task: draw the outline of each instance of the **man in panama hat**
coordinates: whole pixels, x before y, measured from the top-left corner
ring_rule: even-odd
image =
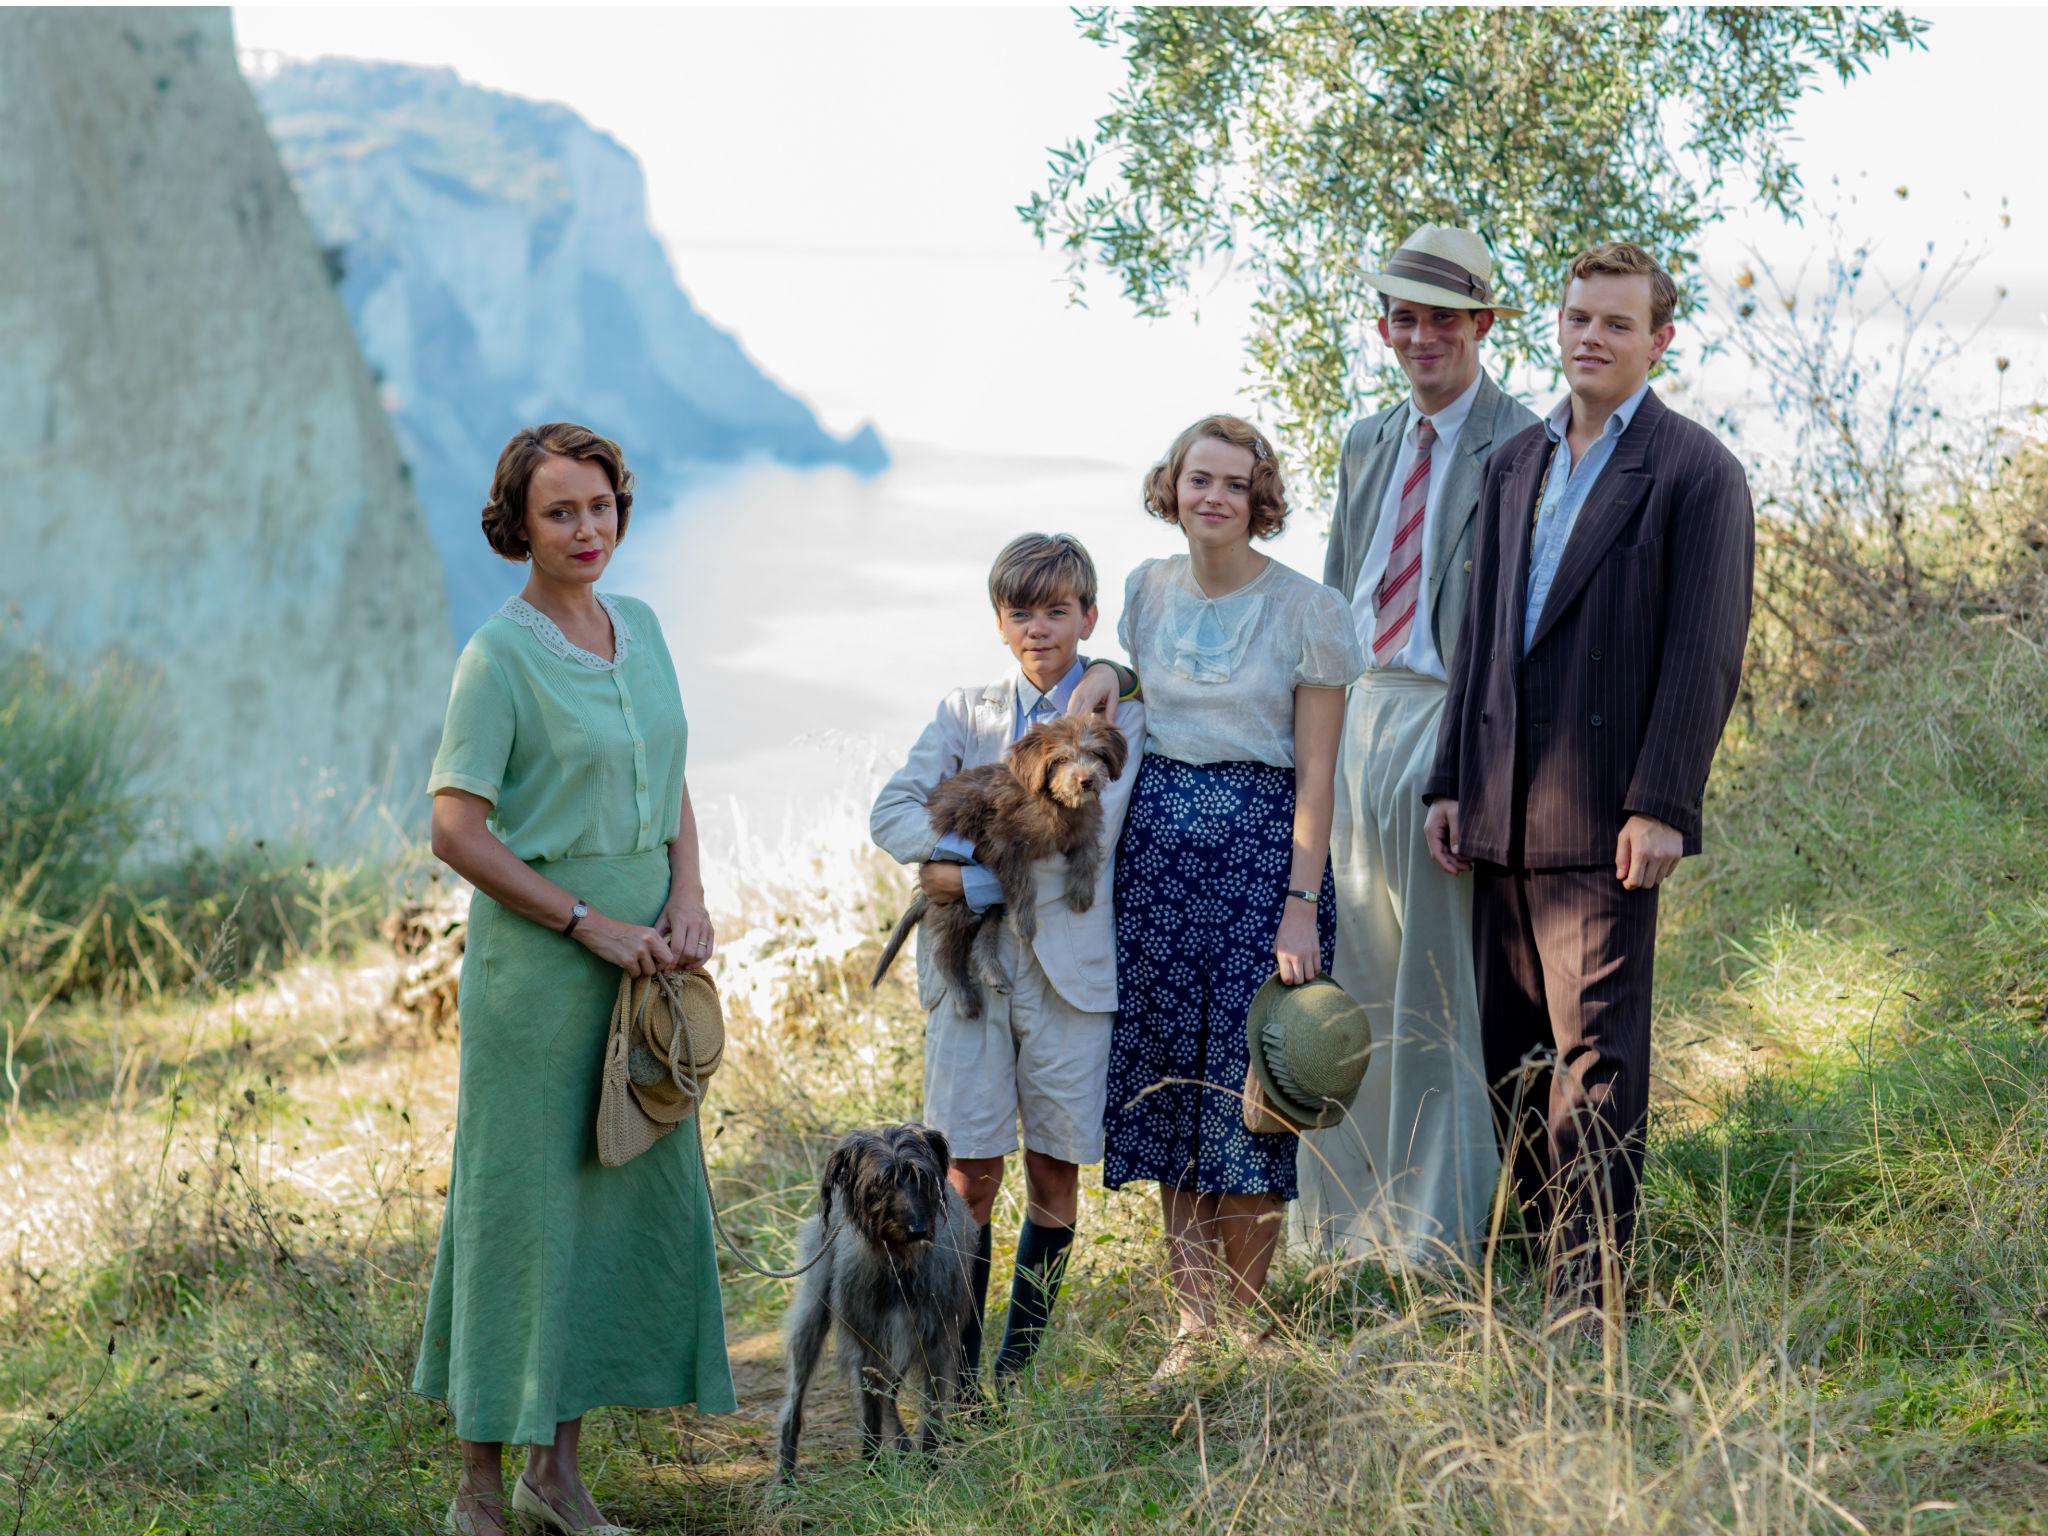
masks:
[[[1382,296],[1379,333],[1407,376],[1406,398],[1352,426],[1345,443],[1323,579],[1350,600],[1369,669],[1350,693],[1340,751],[1331,846],[1337,893],[1336,980],[1369,1011],[1374,1044],[1363,1085],[1343,1121],[1301,1138],[1299,1219],[1309,1240],[1326,1251],[1394,1264],[1439,1264],[1472,1254],[1481,1235],[1498,1165],[1481,1044],[1472,957],[1471,887],[1434,864],[1424,841],[1421,790],[1430,771],[1472,570],[1473,527],[1485,461],[1496,446],[1538,421],[1480,367],[1480,346],[1498,316],[1523,313],[1497,299],[1488,245],[1470,230],[1425,224],[1368,276]]]

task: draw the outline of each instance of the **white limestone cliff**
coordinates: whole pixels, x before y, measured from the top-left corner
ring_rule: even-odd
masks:
[[[809,408],[693,305],[648,221],[643,171],[632,153],[566,107],[471,86],[449,69],[322,58],[257,74],[251,82],[315,229],[336,258],[341,293],[393,417],[446,570],[456,632],[465,636],[517,581],[485,547],[477,519],[497,456],[512,431],[541,420],[576,419],[619,440],[640,481],[635,517],[656,518],[672,504],[691,466],[759,459],[801,467],[838,465],[872,473],[889,455],[871,426],[842,439],[825,430]]]
[[[120,655],[157,675],[150,724],[158,758],[154,782],[185,832],[200,841],[303,833],[330,850],[362,834],[364,803],[378,796],[415,818],[447,691],[453,651],[439,567],[391,431],[316,242],[238,68],[226,9],[0,10],[0,522],[0,628],[68,666]]]

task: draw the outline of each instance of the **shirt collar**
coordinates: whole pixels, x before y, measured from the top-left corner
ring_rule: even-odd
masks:
[[[1469,385],[1455,400],[1437,412],[1427,416],[1433,426],[1438,441],[1453,439],[1458,435],[1465,420],[1469,417],[1483,378],[1483,370],[1477,372]],[[1414,444],[1417,424],[1426,416],[1417,406],[1411,393],[1409,401],[1409,414],[1405,435],[1410,445]]]
[[[1619,406],[1609,418],[1602,435],[1605,439],[1617,438],[1627,429],[1650,390],[1650,385],[1647,380]],[[1553,442],[1562,440],[1570,421],[1571,397],[1568,392],[1546,417],[1544,423],[1547,434]]]
[[[1019,669],[1016,686],[1018,706],[1021,716],[1028,717],[1042,698],[1049,701],[1055,713],[1064,713],[1068,701],[1085,671],[1084,663],[1078,657],[1067,672],[1051,689],[1042,694]]]

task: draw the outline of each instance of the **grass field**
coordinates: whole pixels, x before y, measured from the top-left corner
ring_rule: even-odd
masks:
[[[1005,1419],[978,1426],[934,1464],[859,1465],[840,1387],[820,1381],[801,1487],[771,1496],[765,1430],[779,1396],[777,1325],[786,1289],[726,1266],[739,1415],[597,1413],[586,1445],[593,1486],[612,1517],[651,1531],[1048,1532],[1343,1530],[1514,1532],[2032,1531],[2048,1522],[2048,627],[1995,619],[1930,623],[1884,643],[1813,707],[1747,730],[1725,748],[1709,806],[1710,856],[1681,871],[1668,896],[1660,957],[1657,1082],[1639,1311],[1604,1354],[1549,1342],[1531,1279],[1512,1265],[1422,1283],[1284,1261],[1271,1292],[1291,1347],[1277,1363],[1218,1354],[1185,1392],[1144,1394],[1166,1321],[1151,1200],[1087,1190],[1075,1266],[1036,1382]],[[0,1294],[0,1532],[390,1533],[436,1530],[456,1469],[445,1415],[405,1392],[443,1186],[455,1087],[455,1041],[388,1012],[396,959],[323,941],[246,984],[133,987],[48,1004],[14,1044],[29,1073],[0,1143],[0,1188],[9,1216]],[[901,889],[846,819],[770,883],[720,895],[735,1038],[707,1126],[723,1205],[764,1261],[783,1260],[824,1150],[848,1124],[915,1113],[921,1019],[901,986],[871,997],[861,983]],[[1012,1189],[998,1212],[997,1299],[1019,1213]]]

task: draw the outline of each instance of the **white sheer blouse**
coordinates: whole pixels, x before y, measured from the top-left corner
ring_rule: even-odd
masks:
[[[1147,750],[1193,764],[1249,760],[1288,768],[1294,765],[1294,690],[1299,686],[1344,688],[1364,672],[1365,662],[1350,611],[1340,593],[1274,560],[1247,585],[1216,599],[1206,597],[1194,580],[1188,555],[1145,561],[1129,575],[1118,636],[1140,677],[1146,714]]]

